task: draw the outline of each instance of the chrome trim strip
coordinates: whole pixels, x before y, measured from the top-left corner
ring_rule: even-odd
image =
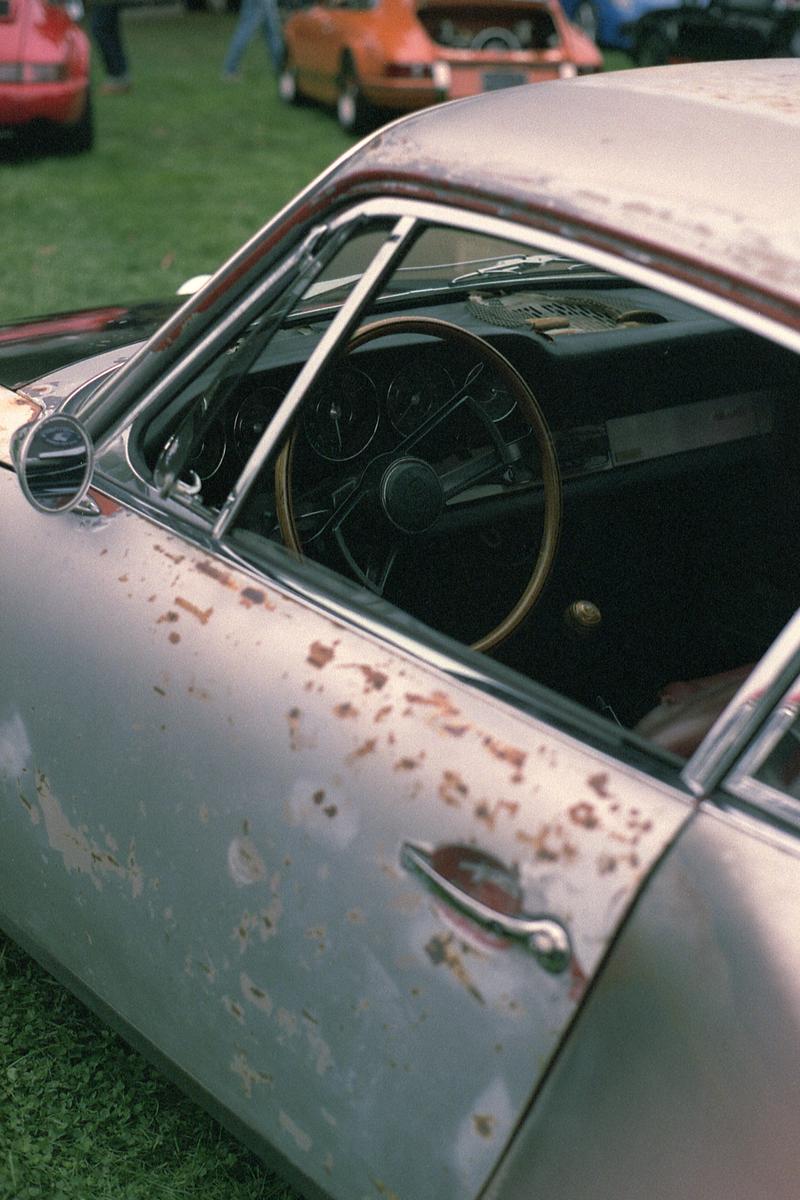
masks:
[[[250,290],[182,357],[150,386],[145,383],[144,391],[131,408],[125,406],[130,384],[129,374],[135,376],[135,370],[126,371],[122,395],[113,399],[113,380],[108,389],[101,385],[78,409],[77,414],[96,443],[96,453],[100,455],[127,428],[135,422],[146,410],[174,387],[178,387],[201,369],[205,361],[214,353],[224,348],[252,317],[253,309],[291,273],[326,230],[326,225],[316,225],[288,257],[281,260],[278,266]],[[152,367],[151,359],[145,359],[147,367]],[[112,394],[106,399],[108,390]]]
[[[278,443],[300,404],[304,395],[319,373],[332,348],[338,343],[345,340],[354,329],[363,307],[377,291],[388,275],[394,262],[408,241],[417,224],[416,218],[403,215],[391,231],[307,360],[289,389],[277,412],[256,445],[232,490],[222,506],[212,532],[215,538],[221,539],[241,506],[249,489]]]

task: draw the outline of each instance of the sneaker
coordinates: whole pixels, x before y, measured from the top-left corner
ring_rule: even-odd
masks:
[[[240,72],[236,71],[223,71],[221,75],[221,79],[226,82],[236,83],[241,82],[242,76]]]

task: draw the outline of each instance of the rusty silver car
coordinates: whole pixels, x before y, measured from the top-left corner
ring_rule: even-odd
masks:
[[[800,689],[799,540],[800,249],[795,202],[800,80],[796,65],[776,60],[635,71],[495,92],[400,119],[354,148],[271,221],[146,341],[68,364],[0,393],[3,594],[0,623],[0,925],[307,1192],[327,1197],[468,1200],[797,1197],[800,1175],[795,1127],[800,1100]]]

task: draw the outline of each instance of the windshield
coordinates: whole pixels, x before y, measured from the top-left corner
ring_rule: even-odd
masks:
[[[518,243],[504,243],[493,237],[437,226],[425,230],[383,289],[383,296],[394,297],[416,292],[424,293],[497,283],[516,278],[598,273],[581,262],[545,251],[522,251]],[[306,312],[342,303],[386,237],[383,231],[371,229],[351,239],[332,260],[303,295],[296,311]]]

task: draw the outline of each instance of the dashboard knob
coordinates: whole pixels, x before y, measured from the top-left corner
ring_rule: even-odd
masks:
[[[598,606],[589,600],[581,599],[572,602],[566,609],[563,616],[564,623],[569,631],[582,637],[590,636],[600,628],[602,621],[602,615]]]

